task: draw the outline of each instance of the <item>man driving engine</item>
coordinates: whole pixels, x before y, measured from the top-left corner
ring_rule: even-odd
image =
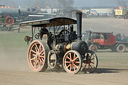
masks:
[[[45,25],[41,28],[40,33],[40,39],[42,40],[43,35],[46,34],[48,35],[48,30],[46,29],[46,25]]]

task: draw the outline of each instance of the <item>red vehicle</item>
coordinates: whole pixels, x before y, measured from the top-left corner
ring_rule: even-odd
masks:
[[[83,40],[87,40],[85,41],[88,42],[89,49],[94,50],[92,51],[97,51],[97,49],[111,49],[112,51],[123,52],[126,50],[126,46],[128,46],[128,39],[124,41],[124,37],[123,40],[121,36],[120,37],[118,36],[113,35],[113,33],[108,33],[110,32],[106,33],[108,32],[97,32],[85,31],[87,32],[83,33]],[[117,39],[121,38],[120,39],[120,40]]]

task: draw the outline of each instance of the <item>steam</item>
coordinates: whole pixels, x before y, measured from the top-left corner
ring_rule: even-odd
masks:
[[[40,3],[40,7],[47,7],[47,6],[51,8],[53,7],[54,8],[67,7],[72,7],[74,3],[74,0],[40,0],[37,2],[42,3],[40,2],[44,3],[41,5]]]
[[[74,0],[57,0],[60,5],[60,6],[65,7],[72,7],[73,3],[74,5]]]

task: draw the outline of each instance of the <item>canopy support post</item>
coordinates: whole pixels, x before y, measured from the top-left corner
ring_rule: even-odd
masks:
[[[33,40],[33,35],[34,37],[33,33],[34,35],[33,30],[33,25],[32,28],[32,42]]]

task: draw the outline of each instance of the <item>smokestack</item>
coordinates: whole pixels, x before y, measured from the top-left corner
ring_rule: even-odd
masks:
[[[81,40],[82,34],[81,35],[82,31],[82,13],[79,9],[77,12],[76,10],[77,23],[77,36],[78,36],[77,40]]]

